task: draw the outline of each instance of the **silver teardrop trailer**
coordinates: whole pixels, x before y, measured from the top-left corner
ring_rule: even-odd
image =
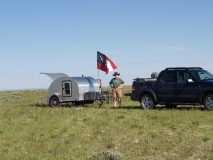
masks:
[[[93,103],[96,101],[101,102],[98,104],[102,104],[104,100],[104,96],[101,93],[101,85],[100,81],[92,77],[83,77],[85,76],[77,77],[71,77],[65,74],[61,73],[40,73],[46,75],[50,77],[53,81],[50,86],[48,90],[48,102],[50,106],[56,106],[62,103],[69,103],[80,104]]]

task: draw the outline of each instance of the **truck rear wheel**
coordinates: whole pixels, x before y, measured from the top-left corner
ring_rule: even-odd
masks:
[[[59,103],[59,98],[56,96],[52,96],[49,101],[49,106],[53,107],[58,106],[60,102]]]
[[[142,96],[140,102],[141,107],[144,109],[151,109],[155,107],[155,105],[154,100],[152,96],[148,94],[146,94]]]
[[[213,94],[209,94],[205,97],[204,104],[206,109],[209,110],[213,110]]]

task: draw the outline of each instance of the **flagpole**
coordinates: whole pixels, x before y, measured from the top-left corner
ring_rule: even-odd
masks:
[[[102,82],[100,78],[100,71],[101,70],[97,69],[97,78],[100,84],[100,89],[102,93]]]
[[[101,78],[100,77],[100,71],[101,70],[97,69],[97,79]]]
[[[98,67],[99,66],[96,66],[97,68],[97,78],[100,84],[100,90],[102,94],[102,83],[100,77],[100,71]],[[97,65],[98,62],[96,62],[96,65]],[[98,59],[98,58],[97,57],[97,59]]]

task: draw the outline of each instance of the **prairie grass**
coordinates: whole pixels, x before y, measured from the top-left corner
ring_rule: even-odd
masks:
[[[51,108],[45,105],[47,94],[46,90],[38,90],[36,91],[22,91],[0,92],[0,159],[5,160],[100,160],[193,160],[213,160],[213,112],[208,112],[196,107],[182,107],[178,109],[168,109],[161,107],[151,110],[143,110],[138,107],[138,103],[132,101],[126,96],[123,101],[123,106],[118,109],[113,109],[110,104],[105,104],[99,109],[96,104],[76,107],[63,106],[54,108]]]

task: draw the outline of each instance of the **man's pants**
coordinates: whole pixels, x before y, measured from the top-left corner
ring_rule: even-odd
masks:
[[[113,106],[116,107],[117,107],[117,105],[121,106],[122,91],[122,89],[120,88],[113,88],[112,90],[113,102]]]

